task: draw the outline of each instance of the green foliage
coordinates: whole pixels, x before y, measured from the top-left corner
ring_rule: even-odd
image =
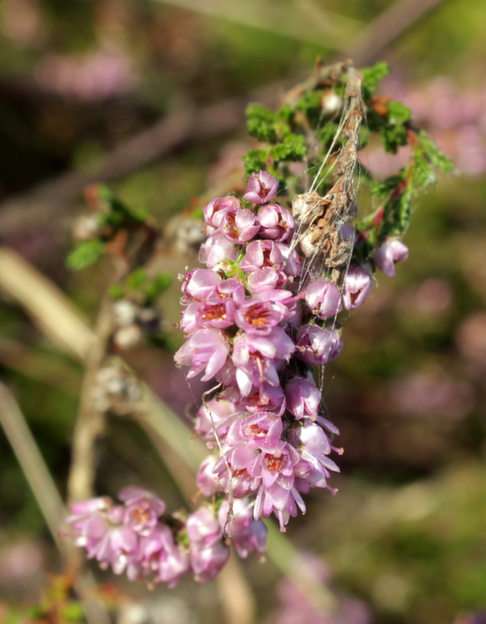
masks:
[[[406,145],[408,141],[408,130],[411,117],[411,112],[409,108],[397,101],[391,100],[386,103],[386,113],[379,113],[371,107],[368,113],[368,126],[370,131],[379,133],[382,139],[385,150],[390,153],[396,153],[399,147]]]
[[[295,134],[292,133],[286,136],[282,142],[272,147],[269,153],[276,164],[283,161],[300,161],[305,157],[307,150],[305,139],[303,135]]]
[[[97,262],[103,254],[105,249],[105,243],[98,239],[94,239],[92,240],[84,241],[78,244],[70,254],[68,255],[66,263],[69,268],[73,270],[81,270],[90,266]]]
[[[449,173],[453,171],[454,165],[452,161],[438,148],[436,144],[425,131],[421,130],[417,134],[418,143],[416,153],[418,149],[423,156],[432,166],[445,173]]]
[[[146,271],[142,268],[138,268],[130,273],[123,282],[112,285],[109,291],[110,296],[114,299],[128,298],[137,300],[141,303],[146,305],[154,302],[163,292],[167,290],[172,283],[172,278],[169,274],[163,273],[159,273],[153,277],[148,275]]]
[[[296,105],[296,110],[303,112],[306,116],[309,122],[314,126],[319,122],[322,110],[322,91],[318,90],[305,92]]]
[[[247,106],[246,112],[248,133],[259,140],[266,142],[274,142],[277,138],[277,133],[275,128],[276,116],[272,111],[262,105],[256,103],[252,103]]]
[[[263,169],[266,169],[268,157],[268,150],[264,149],[250,149],[244,157],[244,165],[245,173],[248,175],[255,173]]]
[[[432,140],[425,132],[421,131],[415,135],[416,139],[410,164],[401,171],[399,175],[391,177],[379,184],[375,184],[372,188],[372,193],[385,200],[383,226],[380,233],[380,240],[389,235],[402,236],[410,225],[413,203],[419,193],[423,192],[436,181],[438,171],[449,172],[453,167],[451,161],[443,154]]]
[[[148,219],[149,215],[144,209],[137,206],[130,206],[121,201],[108,187],[101,185],[97,188],[98,198],[101,204],[100,225],[107,225],[118,228],[134,223],[143,223]]]
[[[368,68],[365,68],[362,72],[362,90],[365,101],[368,101],[375,93],[380,83],[389,73],[389,68],[388,63],[380,62]]]

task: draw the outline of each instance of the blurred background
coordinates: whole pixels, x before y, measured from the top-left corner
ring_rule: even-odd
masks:
[[[271,104],[309,71],[318,56],[327,61],[351,55],[359,65],[385,59],[393,68],[381,91],[403,100],[456,164],[457,172],[421,199],[407,239],[412,254],[394,281],[382,276],[372,296],[344,328],[345,352],[332,367],[327,386],[328,403],[345,449],[337,497],[317,492],[310,498],[308,515],[291,523],[288,536],[303,553],[312,553],[316,578],[335,592],[342,604],[338,619],[317,613],[270,563],[250,561],[242,567],[257,604],[257,621],[278,624],[406,624],[477,624],[486,621],[486,388],[483,380],[486,370],[486,86],[484,82],[486,5],[483,0],[248,0],[239,3],[210,0],[0,0],[0,241],[3,250],[13,249],[60,288],[88,321],[93,322],[108,275],[104,267],[74,274],[65,267],[74,222],[84,209],[82,194],[87,185],[103,179],[128,203],[148,209],[162,225],[196,206],[194,201],[238,171],[239,158],[251,144],[244,131],[244,105],[258,97]],[[0,274],[0,376],[16,398],[60,491],[64,494],[83,369],[75,358],[50,340],[7,289]],[[55,595],[59,561],[45,523],[7,439],[0,434],[0,623],[80,621],[73,610],[68,619],[28,619],[25,609]],[[119,487],[132,482],[151,485],[174,507],[182,502],[177,486],[143,432],[127,419],[113,418],[97,450],[97,492],[113,494]],[[125,607],[119,622],[170,624],[225,622],[217,583],[198,588],[188,581],[173,591],[128,587],[101,573],[99,591]],[[173,410],[183,417],[188,408],[184,378],[171,362],[171,352],[182,340],[176,331],[177,285],[161,301],[167,338],[164,352],[141,344],[130,350],[129,360]],[[383,176],[394,169],[396,160],[368,152],[369,167]],[[173,252],[162,269],[175,275],[194,259]]]

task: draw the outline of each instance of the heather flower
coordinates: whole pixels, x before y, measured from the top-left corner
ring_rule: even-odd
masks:
[[[217,233],[212,236],[208,237],[201,247],[199,254],[199,260],[211,268],[216,267],[222,263],[229,260],[234,260],[236,257],[236,249],[234,245],[227,237],[220,233]]]
[[[232,196],[217,197],[207,204],[203,211],[205,222],[207,226],[207,234],[214,234],[219,229],[220,229],[226,216],[231,214],[233,215],[240,209],[240,202],[236,197]]]
[[[177,365],[191,366],[187,375],[188,379],[198,375],[204,371],[201,381],[210,381],[224,365],[229,352],[229,347],[226,340],[220,331],[213,329],[201,329],[194,333],[175,354],[174,359]]]
[[[182,286],[182,291],[184,296],[189,299],[194,299],[199,301],[203,301],[209,297],[215,290],[217,285],[221,282],[221,279],[217,273],[209,269],[198,269],[186,273]]]
[[[222,537],[222,531],[217,518],[213,510],[208,506],[202,506],[189,516],[186,522],[186,530],[191,544],[195,544],[206,547],[212,545]]]
[[[346,274],[344,282],[344,292],[343,296],[344,306],[349,310],[353,309],[361,305],[368,296],[372,286],[372,280],[371,275],[367,269],[359,266],[352,266]]]
[[[190,560],[192,569],[194,573],[194,577],[197,582],[207,582],[213,579],[219,573],[226,563],[229,557],[230,551],[220,540],[206,547],[202,547],[197,544],[190,547]]]
[[[135,487],[126,487],[119,494],[119,499],[125,503],[125,514],[124,523],[140,535],[147,535],[156,526],[158,519],[165,511],[166,507],[164,501],[153,494],[141,488]]]
[[[232,360],[236,370],[236,382],[243,397],[248,396],[254,387],[258,388],[264,383],[277,387],[280,383],[278,369],[284,361],[288,361],[296,347],[286,332],[279,327],[275,327],[271,333],[265,336],[245,334],[238,335],[234,340]]]
[[[259,205],[264,204],[272,200],[276,196],[278,188],[278,181],[271,175],[264,171],[260,171],[251,175],[248,180],[247,191],[244,195],[243,198],[251,203]]]
[[[296,352],[299,358],[311,366],[317,366],[326,364],[337,357],[340,353],[342,349],[342,342],[339,334],[336,330],[332,330],[320,327],[316,325],[305,325],[299,329],[297,336],[296,347]]]
[[[218,300],[231,300],[236,305],[241,305],[245,299],[245,290],[240,281],[234,278],[222,280],[217,286],[215,294]],[[211,301],[212,297],[210,297]]]
[[[153,530],[151,534],[143,538],[140,543],[139,550],[139,555],[133,568],[132,575],[137,575],[150,576],[156,584],[160,582],[167,584],[171,588],[175,586],[179,580],[189,569],[189,557],[188,552],[176,543],[172,533],[169,528],[163,525],[159,525]]]
[[[216,433],[220,438],[224,438],[229,427],[234,418],[238,416],[238,410],[236,406],[236,401],[240,398],[238,392],[225,391],[216,398],[205,402],[200,408],[197,413],[195,423],[195,430],[201,437],[213,445]]]
[[[259,484],[254,507],[254,518],[258,519],[261,515],[268,516],[274,513],[279,521],[281,530],[284,530],[289,518],[297,514],[298,509],[305,514],[305,504],[295,486],[296,468],[300,458],[298,452],[289,443],[281,442],[279,446],[270,452],[259,453],[254,461],[247,467],[248,471]]]
[[[249,300],[236,311],[235,318],[236,324],[242,329],[251,334],[264,335],[270,334],[273,328],[280,324],[285,318],[288,312],[287,306],[277,301],[267,300],[260,300],[256,297]]]
[[[323,470],[328,477],[330,471],[339,472],[339,469],[335,462],[329,458],[332,448],[329,440],[325,432],[321,426],[315,422],[310,421],[306,421],[292,429],[291,442],[298,449],[302,459],[310,464],[315,470]]]
[[[272,386],[264,382],[260,387],[240,401],[240,404],[243,409],[249,412],[270,412],[275,413],[280,416],[283,414],[286,405],[285,394],[280,386]]]
[[[397,239],[387,239],[377,250],[374,257],[376,265],[383,273],[389,277],[395,277],[395,264],[407,260],[409,252],[407,247],[404,243]]]
[[[236,420],[232,423],[225,440],[225,444],[230,447],[235,447],[242,445],[254,444],[260,449],[273,449],[278,447],[282,435],[283,429],[282,419],[275,414],[263,412],[258,412]]]
[[[240,209],[233,213],[229,212],[225,214],[222,220],[220,231],[231,241],[238,244],[244,243],[252,239],[258,233],[260,226],[253,211],[246,209]]]
[[[223,530],[216,515],[212,509],[207,506],[203,506],[187,518],[186,528],[190,543],[190,554],[191,566],[194,573],[196,581],[201,582],[211,580],[221,569],[225,564],[229,555],[229,549],[224,546],[221,540],[223,534]]]
[[[219,521],[226,534],[231,540],[239,556],[245,559],[252,552],[262,553],[266,551],[267,535],[267,530],[265,524],[259,520],[254,520],[252,507],[248,499],[238,498],[232,501],[230,515],[230,505],[228,501],[224,501],[220,508],[218,515]]]
[[[260,236],[264,238],[272,239],[281,242],[288,240],[292,235],[294,227],[294,220],[289,210],[277,204],[267,204],[259,208],[257,215],[258,221],[261,227]]]
[[[215,469],[216,465],[218,461],[217,457],[213,455],[210,455],[204,459],[199,468],[196,479],[197,487],[204,496],[208,497],[212,496],[217,492],[223,489],[221,481],[219,476]]]
[[[295,249],[288,245],[279,242],[279,248],[280,252],[285,260],[284,265],[285,272],[290,276],[295,277],[300,277],[302,270],[302,260],[300,255]]]
[[[123,523],[125,511],[122,506],[113,506],[103,515],[94,516],[88,526],[86,535],[87,541],[85,546],[88,558],[95,558],[103,569],[111,568],[116,575],[124,572],[129,562],[129,558],[135,553],[138,545],[137,533],[130,527]]]
[[[312,281],[304,290],[303,294],[305,301],[313,314],[322,319],[326,319],[337,315],[341,307],[341,296],[337,287],[331,282],[323,278]]]
[[[273,241],[269,240],[256,240],[249,243],[246,247],[245,255],[240,264],[241,269],[248,272],[252,272],[266,267],[278,270],[284,267],[285,263],[285,258],[279,245]]]
[[[282,288],[287,281],[288,277],[282,270],[276,270],[270,267],[263,267],[265,268],[257,269],[249,274],[247,284],[250,291],[255,294],[260,292],[264,292],[270,290]]]
[[[234,324],[235,307],[234,303],[228,299],[220,299],[215,297],[212,301],[208,301],[198,304],[189,304],[184,311],[181,322],[181,328],[186,333],[194,333],[197,329],[206,328],[224,329],[229,327]]]
[[[315,420],[318,415],[321,398],[321,392],[311,380],[300,377],[294,377],[286,384],[285,391],[287,403],[287,408],[297,419],[310,418]]]

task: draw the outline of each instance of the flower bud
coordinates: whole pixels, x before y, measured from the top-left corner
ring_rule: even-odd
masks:
[[[258,205],[264,204],[270,201],[276,196],[278,188],[278,180],[265,171],[261,171],[251,175],[248,180],[247,191],[243,197],[246,200]]]
[[[352,266],[349,270],[345,277],[344,284],[344,292],[343,297],[344,305],[347,310],[353,309],[361,305],[367,297],[372,287],[372,280],[370,272],[366,269],[360,266]]]
[[[407,260],[409,252],[407,247],[404,243],[397,239],[388,239],[377,250],[374,257],[376,265],[383,273],[389,277],[395,277],[395,264]]]

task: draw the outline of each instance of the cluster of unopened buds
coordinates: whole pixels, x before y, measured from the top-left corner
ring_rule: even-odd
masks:
[[[283,531],[290,518],[306,510],[303,496],[316,487],[336,491],[328,484],[332,473],[340,470],[330,455],[343,453],[332,443],[339,430],[323,415],[321,391],[315,381],[311,368],[326,365],[340,354],[343,342],[335,321],[342,311],[354,309],[363,303],[373,285],[371,267],[351,264],[340,287],[325,276],[303,281],[304,258],[298,251],[293,213],[276,201],[279,183],[274,177],[263,171],[250,176],[246,192],[241,200],[232,195],[213,199],[203,211],[208,236],[200,250],[200,261],[207,266],[185,273],[182,284],[184,310],[180,327],[188,338],[175,355],[176,364],[189,367],[188,379],[201,375],[202,381],[212,383],[196,416],[195,428],[212,452],[201,464],[197,478],[198,489],[209,500],[185,520],[160,521],[166,509],[161,500],[141,490],[128,489],[121,493],[122,506],[109,503],[103,498],[74,505],[69,522],[72,534],[88,555],[117,572],[126,571],[130,578],[149,577],[151,581],[173,585],[182,574],[191,568],[197,581],[211,580],[227,561],[229,541],[241,557],[265,551],[266,530],[261,518],[275,515]],[[408,250],[398,239],[387,239],[377,250],[372,263],[389,276],[395,275],[395,264],[407,258]]]

